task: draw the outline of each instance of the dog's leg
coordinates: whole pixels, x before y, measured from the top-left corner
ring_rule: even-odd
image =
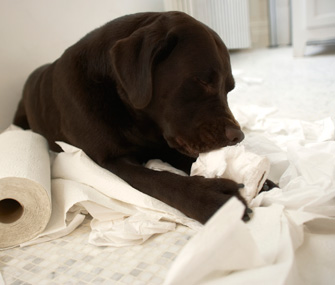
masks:
[[[198,176],[188,177],[190,176],[181,176],[165,171],[155,171],[144,167],[134,159],[128,158],[121,158],[103,162],[103,166],[127,182],[133,187],[138,190],[162,201],[179,210],[188,216],[204,223],[226,202],[233,196],[238,198],[246,205],[244,199],[240,196],[239,191],[241,185],[226,179],[208,179]],[[244,215],[247,216],[247,208]]]

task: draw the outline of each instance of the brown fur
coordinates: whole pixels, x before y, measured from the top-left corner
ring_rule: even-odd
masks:
[[[234,86],[228,51],[218,35],[206,26],[185,14],[176,12],[144,13],[125,16],[112,21],[90,33],[65,51],[59,59],[34,71],[27,81],[23,93],[23,97],[18,107],[14,123],[24,128],[30,128],[46,137],[52,150],[60,150],[54,141],[63,141],[81,148],[98,164],[116,174],[138,190],[161,200],[203,223],[207,221],[218,208],[234,195],[244,203],[238,192],[239,185],[233,181],[222,179],[206,179],[202,177],[183,177],[167,172],[158,172],[144,168],[143,163],[149,159],[158,158],[188,172],[192,163],[199,153],[235,144],[243,139],[243,133],[228,107],[227,94]]]

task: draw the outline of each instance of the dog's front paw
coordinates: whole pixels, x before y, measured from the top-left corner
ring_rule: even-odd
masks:
[[[213,214],[232,197],[236,197],[246,206],[243,218],[241,218],[245,221],[250,220],[249,215],[251,210],[247,208],[247,204],[243,197],[240,195],[239,190],[245,185],[236,183],[232,180],[216,178],[208,179],[202,177],[194,176],[194,181],[197,185],[193,187],[192,196],[189,202],[190,209],[188,215],[204,224],[208,221]]]

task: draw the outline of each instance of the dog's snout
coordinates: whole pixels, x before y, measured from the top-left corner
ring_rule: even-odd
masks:
[[[244,133],[239,129],[234,128],[230,127],[227,127],[225,131],[226,136],[229,142],[229,145],[234,145],[240,142],[244,139]]]

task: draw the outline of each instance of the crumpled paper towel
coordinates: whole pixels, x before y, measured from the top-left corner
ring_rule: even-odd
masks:
[[[297,142],[305,144],[311,142],[321,142],[335,139],[335,128],[333,120],[329,117],[313,122],[295,119],[285,118],[281,118],[271,117],[276,113],[276,109],[271,107],[262,107],[254,105],[245,105],[231,106],[232,111],[243,129],[243,130],[248,136],[251,131],[255,135],[260,135],[273,143],[278,147],[285,151],[287,150],[287,142]]]
[[[51,213],[50,172],[50,164],[48,146],[46,140],[41,136],[29,131],[25,132],[14,128],[5,132],[0,135],[0,148],[1,152],[0,165],[0,249],[11,247],[32,239],[34,238],[44,230],[49,220]]]
[[[230,179],[238,183],[243,183],[245,187],[240,189],[240,193],[245,199],[247,203],[250,203],[253,198],[258,194],[268,176],[270,168],[270,162],[265,156],[261,156],[246,150],[245,146],[241,144],[235,146],[231,146],[205,153],[200,154],[195,163],[193,163],[191,170],[191,175],[199,175],[208,178],[223,178]]]
[[[334,257],[335,247],[335,155],[334,124],[330,117],[314,123],[296,120],[289,120],[293,127],[285,130],[287,122],[280,118],[268,118],[269,110],[254,106],[243,106],[239,111],[245,118],[242,131],[247,132],[245,144],[256,153],[267,156],[271,163],[270,176],[278,178],[280,188],[261,193],[250,202],[253,212],[251,219],[248,223],[241,223],[239,210],[242,206],[239,202],[230,200],[213,217],[189,242],[180,253],[168,273],[164,284],[279,284],[332,284],[335,279],[335,261]],[[235,215],[230,221],[226,221],[230,215]],[[243,108],[247,108],[248,112],[244,113]],[[219,234],[225,232],[224,238]],[[236,116],[237,120],[242,121]]]

